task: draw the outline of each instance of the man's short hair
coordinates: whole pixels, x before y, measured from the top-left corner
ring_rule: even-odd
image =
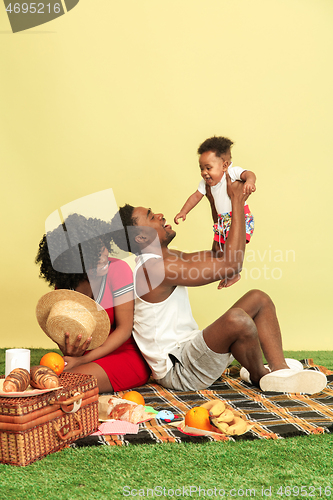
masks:
[[[207,139],[199,146],[197,153],[200,155],[206,152],[210,151],[214,152],[217,157],[220,157],[231,149],[233,142],[229,139],[225,137],[218,136],[214,136]]]
[[[119,208],[119,212],[113,217],[111,224],[111,229],[116,228],[112,232],[112,236],[113,240],[120,249],[125,251],[129,251],[135,254],[139,254],[140,250],[138,246],[135,241],[134,236],[135,232],[127,228],[137,225],[137,219],[133,217],[134,207],[128,204],[123,205],[125,206]],[[123,226],[123,229],[119,229],[119,215]]]
[[[119,214],[122,221],[124,227],[137,225],[137,219],[133,217],[134,207],[128,204],[123,205],[125,206],[119,208]]]

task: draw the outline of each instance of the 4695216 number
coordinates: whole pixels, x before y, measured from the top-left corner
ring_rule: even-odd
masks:
[[[21,13],[25,14],[28,13],[35,14],[33,13],[42,14],[47,13],[49,14],[53,12],[57,14],[61,12],[61,7],[60,3],[56,3],[52,6],[51,3],[46,4],[42,3],[22,3],[22,5],[19,3],[14,3],[12,8],[12,3],[10,3],[6,9],[7,12],[17,14]]]
[[[316,498],[324,496],[329,498],[332,494],[332,488],[329,486],[324,487],[320,486],[300,486],[302,487],[294,486],[295,487],[289,486],[280,486],[277,491],[276,494],[282,497],[291,497],[295,496],[300,497],[298,496],[305,497],[312,497]]]

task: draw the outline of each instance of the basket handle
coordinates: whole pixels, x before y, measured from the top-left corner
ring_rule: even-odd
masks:
[[[50,401],[50,404],[60,404],[61,408],[62,409],[64,413],[76,413],[79,409],[81,407],[83,395],[83,394],[78,392],[74,394],[74,396],[68,399],[63,401],[59,399],[54,399]],[[68,406],[70,405],[73,404],[73,409],[71,410],[67,410],[62,407],[64,406]]]
[[[65,424],[63,427],[58,426],[56,422],[53,422],[54,426],[54,429],[59,438],[63,441],[67,440],[80,434],[81,434],[83,427],[79,417],[78,416],[74,414],[74,418],[75,418],[78,424],[79,428],[75,430],[69,430],[69,424]]]

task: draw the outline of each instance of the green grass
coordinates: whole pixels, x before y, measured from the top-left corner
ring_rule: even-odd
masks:
[[[262,489],[268,494],[271,486],[271,499],[294,498],[329,498],[329,486],[333,495],[332,456],[333,435],[316,435],[275,441],[245,441],[221,443],[145,445],[123,447],[107,446],[73,449],[64,449],[26,467],[16,467],[0,464],[0,499],[22,499],[28,500],[43,499],[53,500],[90,499],[159,498],[222,498],[222,488],[225,492],[224,498],[266,498]],[[285,352],[286,356],[299,359],[310,357],[317,363],[333,369],[333,353],[320,351],[314,352],[300,351],[296,352]],[[37,364],[45,350],[32,350],[32,364]],[[201,488],[201,494],[195,492],[194,487]],[[4,359],[2,350],[0,350],[0,360]]]

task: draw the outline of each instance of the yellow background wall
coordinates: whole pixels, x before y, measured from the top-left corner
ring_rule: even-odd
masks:
[[[242,294],[252,287],[263,289],[271,295],[277,305],[286,349],[333,349],[332,320],[332,220],[330,203],[332,198],[333,34],[333,4],[331,0],[83,0],[69,13],[47,24],[12,35],[3,4],[0,4],[0,85],[1,247],[1,347],[54,347],[37,325],[34,310],[39,297],[50,289],[39,278],[34,260],[47,216],[62,206],[89,194],[112,188],[118,204],[144,205],[163,212],[170,223],[185,200],[196,188],[200,179],[196,151],[202,141],[212,135],[227,135],[234,141],[233,156],[235,163],[257,172],[257,191],[249,201],[256,220],[255,235],[247,250],[247,260],[242,281],[228,290],[216,291],[217,284],[190,290],[194,315],[201,328],[216,319]],[[180,227],[173,246],[185,250],[210,248],[212,235],[209,206],[204,199]]]

